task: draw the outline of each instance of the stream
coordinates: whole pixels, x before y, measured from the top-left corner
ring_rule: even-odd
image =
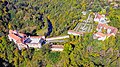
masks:
[[[51,34],[53,27],[51,21],[47,18],[48,27],[48,31],[45,35],[45,37],[49,36]]]

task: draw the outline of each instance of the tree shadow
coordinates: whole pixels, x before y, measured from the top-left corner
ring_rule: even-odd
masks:
[[[14,67],[13,64],[9,63],[8,61],[4,60],[1,58],[0,59],[0,67]]]

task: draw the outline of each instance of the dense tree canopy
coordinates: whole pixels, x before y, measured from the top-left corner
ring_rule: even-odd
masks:
[[[64,50],[61,52],[52,52],[49,47],[49,44],[43,45],[44,46],[40,49],[36,49],[32,48],[28,49],[23,49],[20,51],[15,47],[17,47],[15,43],[9,41],[7,36],[10,29],[17,30],[20,32],[25,33],[31,35],[44,35],[48,37],[56,36],[61,35],[66,35],[68,30],[73,29],[76,25],[76,24],[81,22],[87,18],[88,17],[88,13],[98,12],[99,13],[107,15],[105,16],[111,21],[108,24],[117,28],[120,30],[120,9],[114,9],[113,7],[114,3],[120,3],[120,2],[114,2],[111,4],[109,3],[105,0],[56,0],[0,0],[0,65],[10,67],[8,66],[23,67],[51,67],[95,67],[93,66],[101,67],[105,66],[106,67],[120,67],[120,35],[118,34],[109,38],[104,41],[93,40],[92,36],[93,32],[87,33],[83,36],[76,36],[70,35],[70,37],[66,43],[58,43],[64,45]],[[82,11],[87,11],[87,15],[82,15]],[[52,25],[52,29],[48,29],[50,25]],[[49,26],[49,22],[51,23]],[[91,10],[90,12],[88,11]]]

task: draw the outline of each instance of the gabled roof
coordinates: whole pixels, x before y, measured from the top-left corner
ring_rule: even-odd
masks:
[[[94,17],[100,19],[104,17],[104,16],[98,13],[92,13],[96,16]]]
[[[15,42],[19,43],[22,43],[22,40],[20,39]]]
[[[51,47],[50,47],[52,51],[63,51],[64,47],[63,45],[51,45]]]
[[[100,31],[96,33],[95,34],[97,38],[108,37],[113,36],[111,35],[115,36],[116,32],[117,34],[118,29],[114,27],[110,26],[106,25],[108,24],[103,24],[99,23],[97,26],[97,30],[99,30],[106,29],[107,30],[107,34],[103,34],[102,31]],[[101,28],[102,28],[103,29],[101,29]]]
[[[110,26],[109,25],[107,29],[111,29],[111,33],[112,33],[116,34],[118,30],[117,28]]]
[[[105,24],[98,24],[97,27],[97,29],[100,29],[100,27],[107,29],[110,29],[111,31],[111,33],[115,33],[116,34],[118,30],[117,28],[110,26],[109,26]]]
[[[99,19],[103,18],[103,16],[99,14],[96,15],[98,16],[94,17]]]
[[[100,32],[96,32],[98,33],[94,33],[98,35],[98,37],[104,37],[106,35]]]
[[[99,23],[97,26],[97,29],[100,29],[101,27],[107,29],[108,27],[108,25],[107,24],[103,24]]]
[[[15,30],[9,30],[9,34],[17,33],[17,31]]]
[[[15,30],[9,30],[9,35],[8,36],[13,39],[18,43],[22,43],[25,38],[24,38],[26,35],[22,33],[19,33]]]
[[[15,30],[9,30],[9,32],[8,36],[11,42],[12,38],[13,40],[17,45],[20,50],[23,48],[33,47],[36,48],[41,48],[41,44],[40,41],[39,43],[40,39],[45,39],[45,36],[33,36],[27,37],[27,35],[22,33],[19,33]],[[28,41],[29,41],[29,42],[28,43]]]
[[[15,40],[17,40],[15,41],[22,39],[20,37],[15,35],[16,34],[9,34],[8,36]]]
[[[64,46],[62,45],[51,45],[51,48],[64,48]]]

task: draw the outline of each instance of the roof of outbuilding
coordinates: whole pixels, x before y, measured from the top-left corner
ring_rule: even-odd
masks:
[[[64,48],[64,46],[62,45],[51,45],[51,48]]]

